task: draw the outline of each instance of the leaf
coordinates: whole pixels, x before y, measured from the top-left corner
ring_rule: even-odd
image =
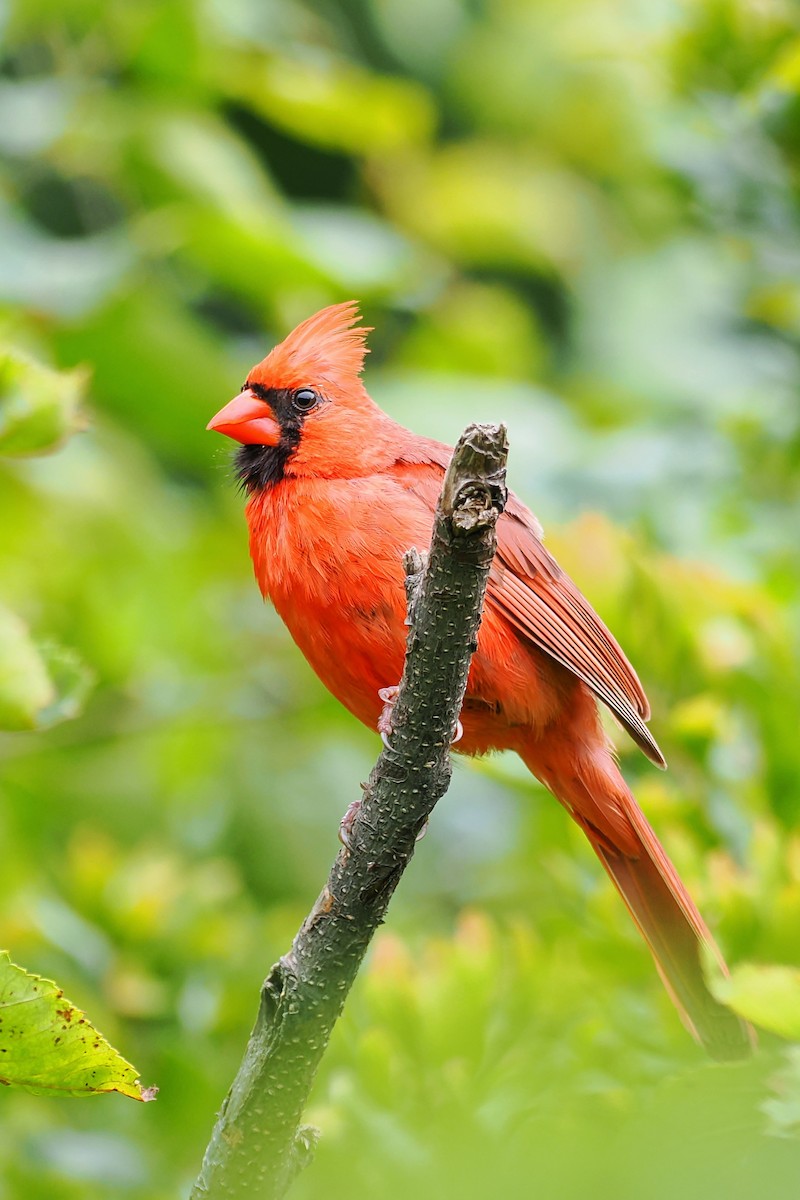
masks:
[[[0,606],[0,729],[11,730],[32,729],[36,727],[38,714],[56,701],[56,690],[48,671],[24,623],[12,612]]]
[[[766,1029],[792,1040],[800,1040],[800,969],[783,965],[768,965],[743,963],[733,968],[728,978],[716,972],[710,975],[711,990],[717,1000],[727,1005],[741,1016]]]
[[[800,36],[783,45],[775,60],[765,75],[764,83],[769,87],[792,93],[800,93]]]
[[[0,952],[0,1082],[37,1094],[78,1096],[115,1092],[140,1101],[153,1100],[158,1089],[141,1087],[136,1070],[105,1039],[52,981],[31,974],[11,962],[8,952]]]
[[[276,57],[251,63],[220,81],[230,93],[297,138],[348,153],[359,155],[391,151],[427,142],[435,123],[435,110],[428,92],[420,83],[397,76],[377,75],[335,56],[316,56],[314,61]]]
[[[55,687],[55,698],[38,712],[35,728],[42,730],[79,716],[94,681],[93,673],[72,649],[45,640],[38,647]]]
[[[45,729],[79,715],[92,682],[92,674],[74,652],[49,642],[37,645],[32,638],[24,622],[12,612],[0,605],[0,729],[14,731]]]
[[[85,371],[58,372],[45,367],[17,351],[6,348],[0,352],[0,455],[20,456],[44,453],[57,449],[69,435],[81,427],[79,407],[84,394],[86,378]]]
[[[783,1066],[776,1072],[772,1073],[767,1082],[771,1094],[761,1103],[762,1111],[768,1116],[771,1126],[771,1134],[779,1136],[796,1136],[800,1129],[800,1045],[786,1047]]]

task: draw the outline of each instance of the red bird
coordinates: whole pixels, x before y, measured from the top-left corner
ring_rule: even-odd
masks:
[[[260,591],[273,603],[305,657],[330,691],[361,721],[374,730],[384,707],[378,691],[399,681],[403,670],[406,634],[402,555],[408,547],[429,545],[434,511],[451,448],[402,428],[371,400],[360,379],[368,330],[357,326],[357,306],[351,302],[328,307],[306,320],[251,371],[241,391],[207,426],[242,443],[235,463],[246,493],[251,554]],[[579,824],[620,893],[654,957],[663,980],[687,1027],[716,1059],[743,1057],[751,1047],[750,1028],[712,998],[701,973],[700,946],[710,946],[724,966],[706,925],[622,777],[599,719],[597,700],[603,701],[649,759],[663,768],[664,759],[645,723],[651,713],[639,679],[612,635],[545,548],[537,519],[511,492],[497,527],[498,548],[487,591],[484,615],[461,716],[463,735],[456,749],[471,756],[495,749],[513,749]]]

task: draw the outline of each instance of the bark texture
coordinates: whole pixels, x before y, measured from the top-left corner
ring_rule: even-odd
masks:
[[[461,708],[480,621],[488,576],[495,550],[495,525],[505,503],[506,432],[503,426],[472,425],[462,434],[446,474],[426,562],[413,548],[405,556],[409,632],[404,672],[393,713],[391,735],[371,774],[350,831],[348,848],[340,851],[323,890],[295,938],[291,950],[273,966],[262,987],[259,1013],[241,1064],[218,1117],[191,1200],[249,1197],[271,1200],[284,1196],[295,1174],[312,1157],[317,1132],[300,1123],[316,1071],[373,934],[382,921],[392,895],[415,850],[417,838],[451,780],[450,745]]]

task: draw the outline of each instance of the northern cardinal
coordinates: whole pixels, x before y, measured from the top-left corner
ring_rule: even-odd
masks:
[[[407,634],[402,559],[405,549],[429,545],[434,511],[451,449],[400,426],[372,401],[360,380],[369,329],[359,326],[357,305],[350,302],[329,307],[308,318],[251,370],[241,391],[207,426],[240,442],[236,470],[249,497],[246,510],[254,572],[263,595],[271,600],[307,660],[329,690],[361,721],[375,730],[384,707],[379,692],[401,679]],[[471,756],[495,749],[513,749],[580,826],[621,895],[653,955],[662,978],[687,1027],[715,1059],[744,1057],[751,1047],[751,1029],[711,996],[701,970],[700,947],[709,946],[726,969],[705,923],[624,780],[599,719],[597,700],[604,702],[651,762],[664,767],[663,757],[646,724],[651,710],[636,674],[612,635],[543,545],[541,525],[512,492],[497,526],[498,546],[461,718],[463,734],[456,749]]]

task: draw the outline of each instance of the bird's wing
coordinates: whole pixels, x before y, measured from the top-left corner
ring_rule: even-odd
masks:
[[[648,758],[661,767],[666,765],[661,751],[645,724],[650,715],[649,704],[638,677],[616,640],[566,573],[559,566],[542,544],[542,531],[535,517],[513,493],[509,493],[507,506],[497,525],[498,548],[488,584],[487,598],[524,637],[585,682],[616,717]],[[404,484],[434,506],[441,486],[441,476],[452,451],[439,443],[420,438],[402,449],[397,465],[404,477]]]
[[[497,526],[498,550],[490,577],[487,595],[519,632],[585,682],[608,707],[649,759],[661,767],[666,765],[660,750],[645,724],[650,715],[649,703],[637,675],[618,643],[573,582],[542,544],[538,522],[515,495],[510,494],[507,507]]]

